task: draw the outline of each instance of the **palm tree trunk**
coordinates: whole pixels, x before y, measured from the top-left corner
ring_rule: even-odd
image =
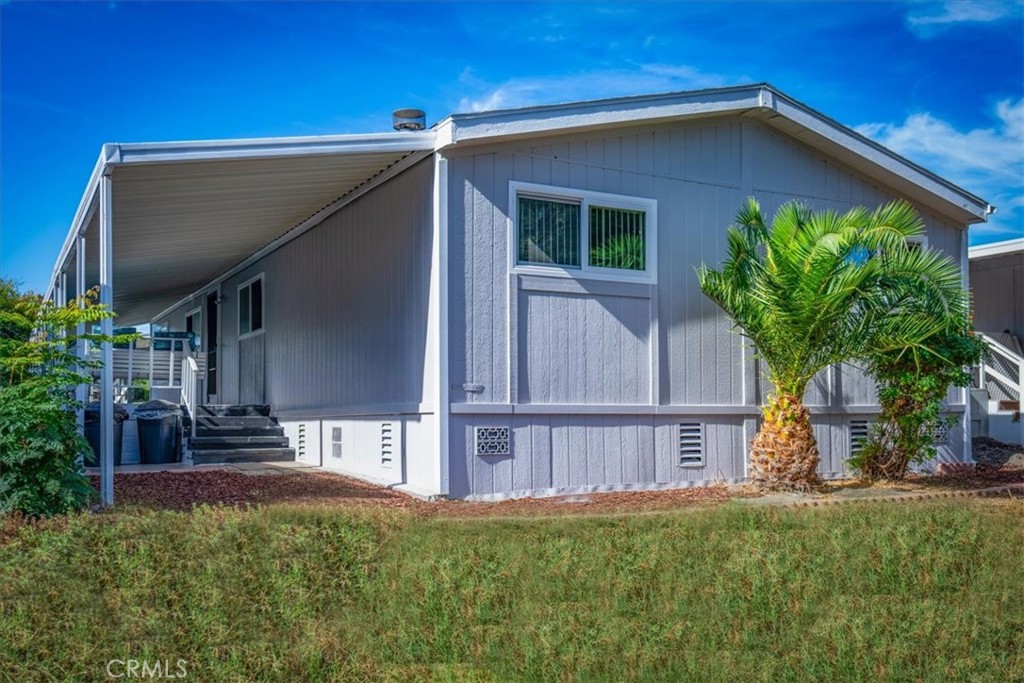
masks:
[[[819,483],[817,468],[820,458],[809,417],[809,411],[800,398],[793,395],[771,396],[763,410],[764,421],[751,445],[751,479],[758,487],[770,490],[806,490]]]

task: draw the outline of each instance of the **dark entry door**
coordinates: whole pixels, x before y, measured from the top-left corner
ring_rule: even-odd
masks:
[[[217,395],[218,391],[217,363],[218,349],[218,297],[217,293],[210,293],[207,298],[206,333],[207,345],[207,373],[206,390],[208,397]]]

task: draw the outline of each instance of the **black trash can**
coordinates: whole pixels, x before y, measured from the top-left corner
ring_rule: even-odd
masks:
[[[135,416],[138,427],[140,458],[141,464],[162,464],[179,461],[181,432],[181,411],[179,406],[171,402],[160,400],[153,400],[136,407]]]
[[[90,452],[86,453],[84,460],[87,467],[99,467],[100,438],[100,405],[97,401],[86,405],[84,412],[84,428],[85,436],[90,446]],[[128,411],[122,404],[114,404],[113,442],[114,462],[115,467],[121,465],[122,461],[123,431],[123,422],[128,419]]]

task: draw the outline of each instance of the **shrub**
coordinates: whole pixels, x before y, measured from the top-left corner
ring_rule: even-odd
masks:
[[[973,333],[968,316],[962,312],[953,312],[950,327],[926,340],[919,351],[879,351],[869,357],[869,372],[876,379],[881,413],[861,451],[849,463],[866,478],[898,480],[905,477],[911,464],[920,464],[937,455],[932,436],[936,428],[949,425],[953,419],[944,415],[942,409],[949,386],[969,386],[971,377],[964,367],[978,364],[987,348],[985,342]]]
[[[84,475],[80,457],[89,447],[77,430],[76,411],[82,404],[75,399],[74,389],[78,384],[91,383],[90,371],[100,365],[94,361],[83,361],[76,357],[75,346],[83,341],[101,343],[111,338],[90,332],[94,323],[114,315],[108,308],[97,304],[95,291],[62,307],[57,306],[32,293],[20,293],[12,282],[0,280],[0,514],[17,511],[31,517],[64,513],[84,507],[95,493]],[[80,323],[85,325],[86,333],[79,336],[75,331]]]

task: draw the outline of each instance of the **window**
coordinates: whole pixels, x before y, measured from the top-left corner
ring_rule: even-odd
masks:
[[[239,287],[238,304],[239,336],[256,333],[263,330],[263,274],[244,283]]]
[[[513,236],[513,268],[519,272],[603,279],[637,279],[651,281],[655,279],[655,244],[656,204],[654,200],[513,182],[511,186],[510,199],[514,207]]]

